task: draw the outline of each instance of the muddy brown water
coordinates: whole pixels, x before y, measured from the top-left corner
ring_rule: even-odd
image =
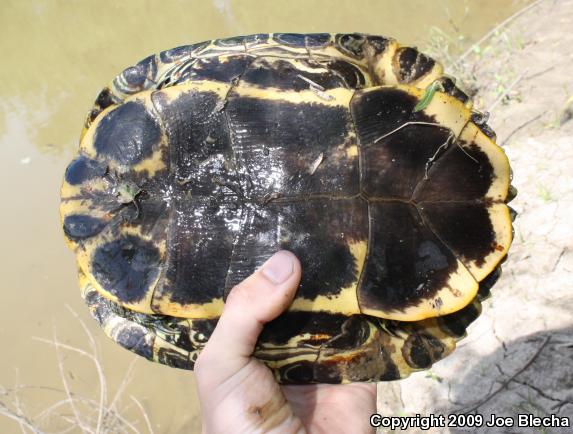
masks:
[[[428,41],[431,27],[439,27],[455,37],[457,31],[467,37],[466,44],[475,40],[524,5],[525,1],[478,0],[472,1],[448,0],[428,2],[424,0],[318,1],[293,0],[280,2],[250,0],[176,1],[126,0],[122,1],[2,0],[0,7],[0,152],[1,241],[0,260],[0,402],[16,398],[13,391],[6,395],[6,389],[22,386],[19,396],[22,411],[31,417],[64,397],[63,393],[46,388],[62,389],[62,374],[74,392],[99,400],[99,383],[94,367],[87,358],[62,350],[63,370],[59,371],[56,350],[34,337],[51,339],[56,335],[60,342],[89,350],[89,342],[79,320],[84,322],[95,339],[105,374],[110,404],[135,357],[108,340],[90,317],[79,296],[73,255],[64,244],[58,212],[61,177],[78,144],[77,139],[86,113],[99,89],[124,68],[154,52],[184,44],[231,35],[278,31],[301,32],[341,32],[356,31],[394,36],[404,43],[423,47]],[[199,409],[193,374],[138,360],[119,406],[141,432],[147,432],[143,418],[130,396],[135,396],[146,410],[155,433],[200,432]],[[18,426],[0,414],[0,432],[17,432]]]

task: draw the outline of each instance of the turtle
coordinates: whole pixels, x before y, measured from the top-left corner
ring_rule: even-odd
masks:
[[[77,258],[81,293],[93,316],[112,340],[146,359],[190,371],[215,327],[229,292],[280,248],[295,252],[302,264],[302,279],[294,300],[286,312],[265,326],[253,355],[267,365],[281,384],[332,383],[396,380],[423,369],[450,354],[481,311],[481,303],[499,277],[513,237],[514,212],[508,205],[515,195],[509,162],[484,114],[472,108],[472,100],[433,58],[392,38],[366,34],[308,34],[274,33],[233,37],[177,47],[150,56],[123,71],[99,93],[81,131],[79,150],[65,171],[60,206],[64,236]]]

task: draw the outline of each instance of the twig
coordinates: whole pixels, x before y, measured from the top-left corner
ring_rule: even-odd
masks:
[[[87,358],[94,363],[101,379],[103,376],[103,372],[101,371],[101,367],[95,356],[81,349],[59,342],[54,333],[54,341],[36,337],[35,339],[41,342],[47,343],[55,347],[58,355],[58,365],[61,377],[67,397],[70,399],[70,404],[77,418],[78,425],[84,430],[90,432],[91,430],[85,427],[82,422],[75,406],[75,402],[73,398],[73,394],[69,388],[63,369],[63,362],[59,350],[61,348],[74,352]],[[103,406],[105,401],[100,396],[100,406],[99,411],[101,415],[101,419],[103,422]],[[100,433],[99,429],[102,425],[99,425],[95,432]],[[102,391],[102,387],[100,383],[100,392]],[[98,423],[100,419],[98,415]],[[105,391],[105,385],[103,389]]]
[[[556,66],[554,65],[535,73],[531,75],[524,78],[524,82],[525,81],[535,78],[544,74],[554,69],[555,69]]]
[[[26,427],[31,431],[36,434],[43,434],[43,432],[38,429],[35,425],[24,416],[17,414],[12,411],[2,403],[0,401],[0,414],[15,421],[22,427]]]
[[[129,396],[133,400],[140,410],[146,423],[147,427],[148,430],[150,434],[154,434],[154,432],[150,421],[146,411],[145,410],[142,404],[132,395]]]
[[[142,414],[138,419],[145,418],[146,428],[137,427],[138,423],[129,420],[120,413],[120,401],[123,397],[132,374],[135,359],[128,368],[122,382],[112,398],[108,394],[108,390],[96,342],[89,330],[75,312],[71,311],[83,328],[87,336],[88,348],[84,349],[60,342],[55,330],[52,339],[33,337],[34,340],[49,344],[55,348],[57,355],[57,361],[63,387],[59,388],[21,385],[17,383],[14,387],[8,388],[0,387],[0,417],[5,416],[17,422],[23,433],[42,434],[44,429],[52,418],[56,417],[61,428],[53,434],[64,434],[71,431],[79,431],[90,434],[123,433],[134,433],[138,434],[143,431],[148,431],[153,434],[153,430],[149,415],[145,413],[143,406],[132,396],[134,403],[125,407],[121,405],[121,412],[126,412],[131,408],[137,407]],[[83,396],[73,391],[71,382],[66,374],[65,362],[68,355],[67,351],[72,352],[88,359],[90,363],[94,363],[99,379],[99,396],[91,397]],[[28,415],[28,411],[21,404],[18,392],[29,389],[34,390],[46,390],[65,395],[54,403],[43,409],[36,415]],[[12,399],[8,403],[2,402],[6,399]]]
[[[456,63],[457,64],[461,63],[463,60],[484,42],[499,31],[502,28],[508,25],[512,21],[529,10],[533,8],[545,0],[538,0],[533,3],[518,11],[500,23],[487,33],[479,40],[475,43],[470,46],[458,59]]]
[[[69,398],[65,398],[65,399],[60,400],[41,411],[34,419],[37,420],[40,424],[48,417],[57,409],[62,406],[68,404],[70,404],[70,400]]]
[[[564,247],[561,250],[559,255],[554,264],[552,268],[552,272],[554,272],[556,269],[559,263],[563,257],[568,248]]]
[[[550,340],[550,336],[547,336],[539,347],[533,355],[525,364],[525,365],[516,372],[510,377],[501,384],[501,386],[492,393],[469,409],[463,411],[468,414],[473,412],[477,410],[484,404],[491,400],[495,396],[509,385],[515,378],[526,370],[534,361],[539,355]]]
[[[135,426],[122,416],[118,411],[111,408],[104,408],[104,419],[113,418],[120,423],[125,425],[128,428],[137,433],[139,432]],[[56,403],[40,413],[39,418],[44,419],[57,408],[69,403],[71,402],[67,398]],[[94,408],[99,405],[99,401],[80,395],[74,395],[74,400]],[[78,426],[74,419],[67,418],[62,415],[59,416],[71,425]],[[104,433],[109,432],[104,429],[100,432]]]
[[[444,129],[448,128],[436,123],[417,121],[410,121],[403,124],[391,131],[375,139],[373,143],[375,144],[387,137],[408,126],[413,125],[418,125],[433,126]],[[368,144],[367,146],[364,147],[368,147]]]
[[[70,306],[66,304],[67,308],[70,312],[79,322],[89,340],[92,351],[92,355],[91,359],[96,367],[96,370],[98,374],[98,379],[100,387],[100,401],[96,431],[99,434],[103,420],[103,410],[106,406],[107,392],[107,387],[103,370],[98,360],[97,346],[94,338],[85,324],[74,310]]]
[[[537,115],[525,122],[521,124],[509,133],[504,139],[500,146],[502,146],[506,145],[511,137],[519,131],[524,128],[528,125],[536,121],[542,117],[544,113],[544,112]]]
[[[117,404],[121,396],[125,390],[132,378],[133,369],[138,359],[136,356],[130,363],[126,372],[109,406],[110,409],[117,409]]]
[[[54,328],[53,341],[55,345],[58,363],[58,367],[66,395],[70,401],[70,406],[72,409],[76,422],[81,429],[89,432],[90,430],[86,427],[84,425],[79,412],[72,397],[72,393],[65,374],[64,369],[64,364],[62,356],[60,350],[59,343],[57,339],[56,331]],[[99,434],[99,430],[95,432]]]
[[[14,394],[14,399],[13,403],[15,408],[15,414],[19,415],[23,415],[24,413],[20,404],[19,393],[19,389],[17,388]],[[19,426],[23,434],[26,434],[26,430],[24,425],[20,422]],[[19,373],[17,368],[16,371],[16,385],[19,385]]]
[[[425,165],[425,171],[424,180],[428,180],[428,172],[430,168],[431,164],[433,164],[437,157],[437,156],[441,150],[447,147],[451,139],[455,137],[452,131],[450,133],[444,143],[438,147],[433,155],[428,160]]]
[[[298,77],[303,80],[307,82],[310,86],[315,88],[321,91],[325,91],[325,88],[317,83],[304,76],[300,74],[297,74]]]

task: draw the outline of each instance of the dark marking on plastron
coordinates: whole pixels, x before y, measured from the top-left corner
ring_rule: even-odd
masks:
[[[160,255],[158,249],[150,242],[132,235],[127,235],[99,246],[92,257],[92,267],[94,277],[103,288],[118,298],[120,302],[129,303],[136,303],[144,298],[158,274],[160,263]]]
[[[141,233],[149,237],[157,243],[165,243],[167,230],[169,213],[166,201],[159,198],[150,201],[148,190],[139,194],[137,198],[136,217],[129,224],[129,226],[138,227]]]
[[[496,241],[494,229],[486,205],[477,203],[460,203],[445,202],[441,203],[425,203],[419,207],[433,231],[454,253],[465,265],[470,261],[475,262],[478,267],[482,266],[486,257],[491,253],[495,252]]]
[[[398,59],[397,67],[399,68],[395,72],[400,81],[404,83],[409,83],[418,79],[430,71],[435,64],[435,61],[431,58],[419,52],[414,48],[410,47],[403,47],[398,49],[394,57]]]
[[[349,110],[343,107],[332,107],[317,103],[292,103],[282,100],[273,100],[241,97],[231,92],[226,107],[226,111],[229,118],[229,125],[233,135],[233,147],[237,162],[250,177],[252,184],[251,195],[261,200],[265,195],[275,192],[282,185],[280,193],[285,197],[316,193],[327,193],[335,195],[350,195],[358,193],[358,159],[347,157],[345,150],[355,144],[350,140],[351,130],[351,120]],[[324,156],[319,168],[310,177],[310,168],[321,152]],[[340,153],[334,158],[329,157],[336,150]],[[242,188],[247,191],[247,185]]]
[[[116,342],[123,347],[151,361],[153,357],[153,339],[149,339],[148,332],[144,327],[135,324],[127,326],[123,323],[117,332],[113,334]]]
[[[425,225],[412,205],[396,202],[370,203],[371,231],[373,235],[370,241],[368,259],[363,273],[362,284],[358,291],[359,306],[384,311],[401,310],[418,305],[423,300],[432,299],[438,291],[446,285],[449,278],[458,269],[457,261],[451,252]]]
[[[419,334],[411,334],[407,339],[402,348],[402,354],[406,362],[412,367],[419,369],[429,368],[434,362],[442,358],[445,348],[443,344],[436,338],[427,334],[421,333]]]
[[[125,165],[133,165],[150,156],[160,139],[161,131],[157,121],[149,114],[144,105],[137,102],[127,102],[106,114],[97,126],[94,139],[94,146],[97,153]]]
[[[72,185],[78,185],[95,178],[103,176],[106,171],[106,167],[99,162],[80,155],[68,165],[65,174],[65,181]]]
[[[449,138],[450,131],[439,126],[427,125],[409,125],[394,131],[409,122],[437,123],[434,118],[426,115],[423,111],[413,112],[418,100],[412,95],[400,89],[388,88],[371,90],[357,91],[351,103],[351,110],[362,150],[363,163],[362,168],[363,190],[371,197],[396,198],[409,200],[418,184],[425,177],[427,162]]]
[[[428,174],[428,178],[421,181],[413,197],[417,202],[428,201],[464,201],[483,200],[496,177],[493,166],[486,153],[473,143],[468,146],[464,141],[449,145],[451,147],[433,164]],[[463,145],[463,150],[459,148]]]
[[[294,202],[281,208],[281,218],[280,247],[293,252],[300,260],[302,267],[301,281],[297,295],[304,298],[313,299],[320,295],[327,296],[334,296],[358,279],[358,275],[362,264],[358,264],[349,247],[351,241],[365,241],[368,236],[368,213],[366,203],[360,199],[330,201],[326,199],[304,202]]]
[[[231,195],[233,186],[238,186],[235,169],[227,163],[232,160],[232,152],[228,127],[224,111],[218,110],[221,100],[215,92],[204,92],[188,91],[180,94],[176,99],[172,100],[165,98],[162,92],[156,92],[152,97],[153,102],[162,119],[167,131],[170,145],[169,165],[176,178],[174,187],[179,187],[193,197],[216,197],[220,194]]]
[[[243,206],[240,217],[240,221],[237,235],[233,244],[233,253],[228,268],[227,277],[225,283],[225,299],[233,287],[237,285],[249,276],[280,248],[278,237],[280,208],[249,204]]]
[[[235,228],[238,210],[232,208],[224,202],[210,201],[203,202],[178,199],[174,205],[175,209],[171,226],[179,229],[172,232],[166,261],[164,278],[155,290],[154,299],[159,300],[165,297],[171,302],[181,304],[198,304],[207,303],[223,296],[226,275],[234,242],[238,228]]]
[[[101,232],[106,225],[107,221],[87,215],[75,214],[65,216],[63,227],[65,233],[72,241],[78,241],[95,236]]]
[[[462,338],[466,333],[467,327],[480,315],[479,302],[474,301],[459,311],[437,318],[440,327],[456,338]]]

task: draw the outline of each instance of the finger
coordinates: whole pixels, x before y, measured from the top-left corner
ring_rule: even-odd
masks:
[[[195,368],[198,377],[208,373],[210,379],[209,383],[218,382],[214,376],[223,381],[236,373],[249,362],[259,335],[264,325],[278,316],[289,306],[293,299],[300,280],[301,272],[300,264],[295,255],[287,251],[279,251],[263,264],[261,268],[238,285],[232,289],[227,298],[223,312],[215,329],[197,361]]]

